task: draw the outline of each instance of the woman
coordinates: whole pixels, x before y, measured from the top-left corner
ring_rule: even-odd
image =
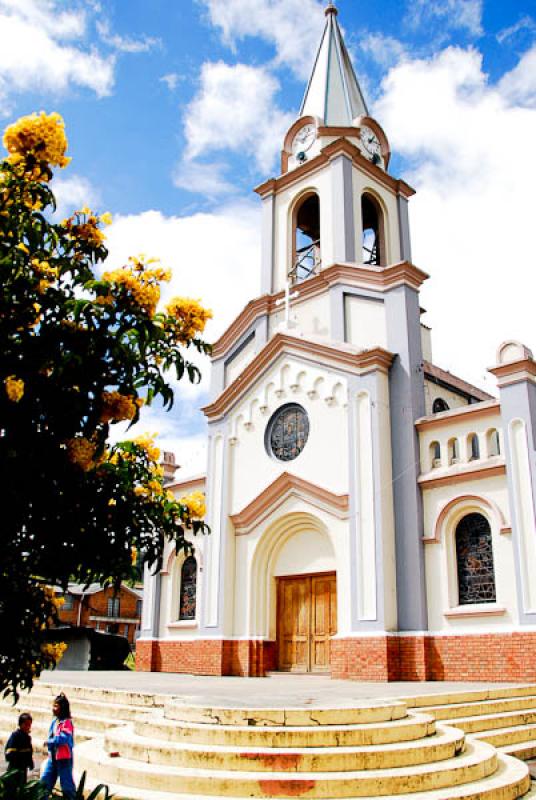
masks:
[[[50,793],[59,778],[62,791],[65,799],[74,800],[76,791],[72,773],[73,765],[74,728],[71,717],[69,702],[66,696],[62,693],[54,699],[52,710],[54,717],[50,726],[48,739],[46,743],[49,752],[49,756],[40,781]]]

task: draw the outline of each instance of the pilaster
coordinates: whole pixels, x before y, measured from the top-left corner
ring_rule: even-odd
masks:
[[[397,354],[390,371],[390,389],[391,433],[396,554],[398,625],[399,631],[427,630],[427,612],[424,556],[422,540],[424,530],[422,502],[418,481],[420,459],[418,437],[415,425],[416,419],[425,414],[424,376],[420,328],[420,312],[418,291],[404,284],[388,291],[385,296],[388,349]]]
[[[500,403],[507,470],[507,478],[512,525],[512,536],[515,564],[520,624],[536,625],[536,583],[534,579],[536,570],[536,363],[530,350],[517,342],[507,342],[499,348],[498,365],[490,370],[497,378],[500,394]]]
[[[330,164],[332,179],[332,196],[333,200],[332,215],[332,231],[333,261],[347,263],[356,261],[356,236],[354,216],[354,197],[352,177],[352,160],[343,152],[331,160]]]
[[[265,195],[262,199],[262,250],[261,273],[261,294],[270,294],[273,290],[274,245],[275,196],[273,192]]]

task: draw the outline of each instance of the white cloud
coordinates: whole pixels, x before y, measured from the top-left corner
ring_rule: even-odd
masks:
[[[518,20],[518,22],[508,27],[501,30],[496,36],[497,41],[501,44],[515,36],[522,31],[527,31],[532,32],[536,31],[536,23],[534,19],[527,15]]]
[[[52,188],[56,198],[57,205],[56,216],[60,219],[70,215],[73,211],[82,208],[85,204],[99,211],[98,206],[100,202],[100,193],[91,183],[87,178],[74,174],[66,177],[60,176],[53,179]]]
[[[482,70],[482,60],[478,51],[449,48],[431,59],[408,62],[393,69],[383,83],[383,94],[374,111],[384,126],[395,150],[415,165],[405,177],[419,192],[410,202],[412,223],[413,261],[432,275],[423,290],[423,301],[434,329],[434,349],[436,362],[481,384],[486,368],[494,362],[496,346],[503,340],[514,337],[534,346],[534,249],[529,238],[534,226],[534,187],[536,183],[536,160],[528,144],[536,139],[536,110],[512,105],[511,79],[530,82],[531,62],[526,58],[498,85],[491,85]]]
[[[428,25],[434,21],[449,29],[464,29],[473,36],[479,36],[483,34],[482,23],[482,16],[483,4],[482,0],[411,0],[408,20],[413,27]]]
[[[284,133],[293,120],[293,115],[281,111],[276,105],[275,96],[279,89],[279,82],[265,68],[239,64],[232,66],[220,61],[216,63],[206,63],[201,67],[201,89],[185,111],[186,160],[191,160],[207,153],[226,149],[254,157],[260,171],[267,172],[273,167],[276,155],[280,149]]]
[[[207,341],[215,341],[251,298],[259,295],[260,251],[260,210],[256,203],[225,204],[217,213],[201,213],[185,217],[167,217],[156,211],[148,211],[138,215],[118,216],[107,231],[110,256],[106,266],[117,266],[125,263],[129,255],[141,252],[161,259],[163,265],[173,268],[172,282],[165,287],[162,300],[166,302],[177,295],[201,299],[202,303],[213,311],[214,319],[206,326],[205,337]],[[160,432],[159,446],[177,453],[177,462],[182,465],[181,476],[204,471],[205,436],[194,432],[204,427],[204,418],[199,406],[204,402],[210,379],[210,360],[190,348],[185,351],[185,356],[200,367],[203,378],[200,384],[190,384],[185,378],[176,384],[176,405],[168,414],[156,406],[143,410],[141,422],[129,431],[128,437],[143,432]],[[114,425],[114,439],[123,438],[126,429]]]
[[[207,8],[212,25],[220,28],[224,42],[232,47],[239,40],[249,36],[260,37],[274,45],[276,52],[275,63],[289,66],[299,78],[308,78],[317,50],[324,21],[324,3],[319,0],[200,0]]]
[[[75,46],[72,40],[81,38],[85,32],[86,20],[82,12],[73,11],[65,12],[55,0],[0,0],[0,98],[4,115],[10,113],[9,99],[14,93],[28,90],[45,92],[62,93],[73,86],[79,86],[91,89],[100,97],[111,93],[114,81],[114,56],[103,57],[98,51],[82,44]]]
[[[170,91],[174,91],[183,78],[183,76],[173,72],[162,76],[159,80],[164,83]]]
[[[232,194],[237,191],[236,186],[226,179],[224,173],[227,167],[224,163],[203,163],[185,160],[181,162],[176,169],[173,176],[174,185],[191,192],[202,194],[210,198],[225,194]]]
[[[359,37],[359,49],[381,66],[384,68],[390,68],[406,56],[406,48],[403,43],[396,38],[378,33],[367,33]]]
[[[157,46],[161,46],[161,40],[156,38],[145,36],[138,38],[122,36],[112,31],[108,20],[99,20],[96,24],[97,31],[102,41],[119,52],[134,53],[146,52]]]
[[[214,213],[200,213],[184,217],[167,217],[157,211],[148,211],[138,215],[116,217],[107,232],[110,264],[119,265],[126,262],[128,256],[142,252],[161,260],[162,264],[173,269],[172,282],[166,286],[163,296],[164,302],[176,295],[198,298],[214,312],[214,319],[207,327],[206,334],[209,342],[218,337],[248,301],[259,293],[260,253],[260,210],[255,202],[227,203]]]
[[[509,102],[514,105],[517,104],[536,108],[536,44],[529,51],[524,54],[516,67],[509,73],[503,77],[499,85],[500,91]]]

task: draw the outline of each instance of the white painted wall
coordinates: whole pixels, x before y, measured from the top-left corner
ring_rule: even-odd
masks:
[[[498,631],[512,627],[518,620],[514,561],[511,534],[500,532],[500,518],[484,503],[467,499],[453,510],[447,518],[438,543],[425,543],[425,555],[429,629],[433,632],[454,632]],[[457,580],[454,537],[456,526],[465,513],[481,512],[488,520],[491,526],[497,600],[495,604],[467,605],[458,607]],[[425,490],[423,494],[425,529],[425,538],[432,538],[439,515],[444,506],[451,501],[467,495],[477,495],[492,503],[499,508],[507,523],[510,522],[507,487],[505,476],[496,476],[490,478],[463,482]],[[458,608],[469,615],[461,617],[450,617],[445,615]],[[504,609],[504,613],[497,616],[489,616],[485,611]]]
[[[366,349],[378,346],[387,348],[387,335],[384,302],[346,294],[344,306],[346,341],[351,344],[361,349]]]
[[[307,411],[310,427],[308,441],[302,453],[286,467],[291,473],[338,494],[348,493],[348,433],[346,407],[346,380],[344,375],[291,357],[281,356],[250,390],[231,415],[233,484],[230,499],[230,514],[238,513],[279,476],[286,466],[268,454],[264,444],[267,425],[273,413],[280,407],[288,403],[298,403]]]

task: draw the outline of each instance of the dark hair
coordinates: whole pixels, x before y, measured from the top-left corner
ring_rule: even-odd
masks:
[[[32,716],[28,713],[21,713],[18,719],[18,725],[19,727],[25,723],[27,720],[32,721]]]
[[[59,711],[58,718],[63,720],[64,719],[70,719],[71,717],[70,705],[65,693],[61,693],[55,698],[54,703],[59,705]]]

